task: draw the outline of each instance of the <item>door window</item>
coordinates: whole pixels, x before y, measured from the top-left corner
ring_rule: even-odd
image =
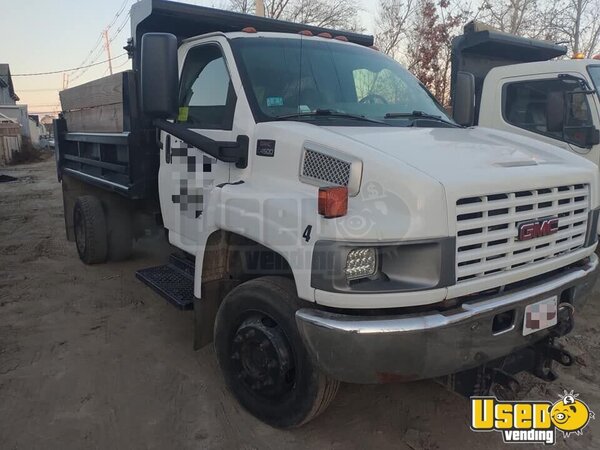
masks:
[[[587,94],[582,91],[586,91],[578,80],[568,78],[564,79],[555,78],[543,80],[533,80],[511,83],[505,86],[503,109],[503,114],[506,121],[513,125],[533,132],[577,145],[583,146],[587,135],[586,130],[594,126]],[[549,130],[548,125],[548,117],[550,105],[548,101],[550,97],[558,95],[564,96],[564,130]]]
[[[216,45],[202,45],[191,49],[188,53],[184,66],[181,79],[179,103],[180,108],[178,122],[204,129],[220,129],[231,130],[235,111],[236,97],[221,49]]]
[[[597,94],[600,98],[600,65],[596,65],[598,66],[590,66],[589,65],[588,70],[593,81],[596,91],[597,89]]]

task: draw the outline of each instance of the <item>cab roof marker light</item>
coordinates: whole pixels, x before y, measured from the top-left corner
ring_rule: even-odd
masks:
[[[572,59],[585,59],[585,54],[581,52],[578,52],[573,55]]]
[[[598,54],[594,56],[593,57],[592,59],[596,60],[600,60],[600,54]]]
[[[249,33],[257,33],[257,32],[256,28],[252,27],[246,27],[242,29],[242,32]]]
[[[304,36],[313,36],[313,33],[309,30],[303,30],[297,33]]]
[[[318,37],[320,37],[328,39],[332,39],[333,37],[330,33],[324,32],[318,34]]]
[[[348,38],[344,36],[336,36],[334,39],[345,42],[349,42]]]

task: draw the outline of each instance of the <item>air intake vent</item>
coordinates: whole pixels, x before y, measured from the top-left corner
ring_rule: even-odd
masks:
[[[301,158],[299,172],[299,180],[305,183],[321,187],[334,185],[339,186],[348,186],[349,197],[354,197],[359,193],[363,168],[362,161],[346,153],[312,142],[305,142]]]
[[[306,149],[301,174],[304,177],[337,185],[344,186],[348,186],[350,178],[351,168],[351,163],[339,159],[313,150]]]

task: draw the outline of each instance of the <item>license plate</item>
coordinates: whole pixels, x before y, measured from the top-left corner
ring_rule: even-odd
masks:
[[[523,336],[551,327],[557,324],[557,296],[556,296],[528,305],[525,309],[523,328]]]

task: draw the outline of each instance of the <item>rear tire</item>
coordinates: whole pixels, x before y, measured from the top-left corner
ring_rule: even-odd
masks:
[[[74,206],[73,213],[73,219],[76,245],[80,259],[86,264],[94,264],[106,262],[108,252],[107,233],[106,218],[100,201],[96,196],[83,196],[78,198]]]
[[[335,397],[340,383],[323,374],[308,353],[296,326],[295,313],[301,306],[293,281],[286,278],[271,276],[252,280],[237,286],[223,300],[216,317],[214,339],[217,358],[228,387],[241,405],[260,420],[272,426],[280,428],[291,428],[303,425],[323,412]]]

